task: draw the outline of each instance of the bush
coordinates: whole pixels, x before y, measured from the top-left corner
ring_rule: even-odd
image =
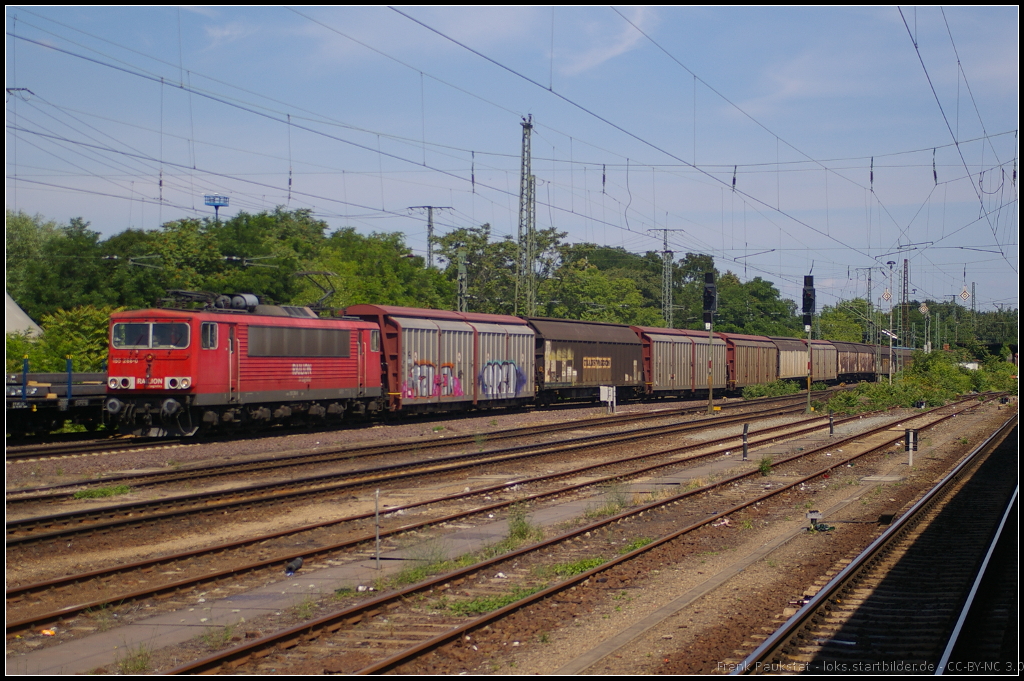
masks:
[[[800,386],[797,382],[782,380],[777,380],[768,384],[747,386],[742,390],[743,399],[750,400],[762,397],[778,397],[798,393],[802,390]]]
[[[923,401],[929,407],[941,406],[969,392],[1002,391],[1017,392],[1016,367],[998,358],[988,358],[976,372],[959,365],[968,357],[954,353],[944,352],[923,353],[915,352],[912,365],[902,372],[894,376],[893,383],[861,383],[852,390],[833,395],[826,407],[837,413],[852,414],[873,410],[900,407],[910,408]]]
[[[22,372],[23,358],[28,357],[30,373],[66,371],[66,360],[69,355],[72,359],[74,372],[95,372],[104,370],[108,353],[108,331],[110,314],[123,308],[87,306],[87,305],[43,316],[40,323],[44,331],[42,337],[32,338],[26,333],[6,334],[6,372]]]

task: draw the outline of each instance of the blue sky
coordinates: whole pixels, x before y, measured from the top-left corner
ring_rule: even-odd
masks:
[[[912,298],[949,298],[976,283],[978,309],[1018,305],[1017,131],[1019,116],[1019,13],[1017,7],[871,8],[350,7],[320,8],[116,8],[7,6],[6,207],[61,221],[80,215],[105,236],[184,217],[213,215],[202,195],[217,192],[231,197],[222,217],[276,207],[309,208],[332,227],[403,233],[414,252],[426,254],[426,215],[412,206],[436,205],[436,233],[488,222],[497,236],[517,233],[522,117],[532,116],[538,228],[557,226],[572,241],[589,241],[639,252],[661,249],[666,228],[671,251],[711,253],[720,269],[773,280],[786,296],[798,299],[803,274],[815,275],[819,306],[866,294],[866,270],[871,267],[875,300],[887,286],[888,262],[909,261]]]

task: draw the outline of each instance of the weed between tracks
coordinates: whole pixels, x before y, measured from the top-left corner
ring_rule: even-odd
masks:
[[[498,609],[527,597],[543,589],[547,585],[538,585],[531,587],[519,587],[503,594],[491,596],[485,596],[462,601],[450,601],[442,599],[443,604],[448,610],[457,615],[470,616],[484,614]]]
[[[602,506],[594,508],[589,508],[585,511],[584,515],[586,519],[591,520],[616,514],[620,512],[629,506],[629,495],[625,486],[620,483],[615,483],[606,485],[604,495],[605,501]]]
[[[540,541],[543,537],[543,529],[539,526],[529,522],[525,508],[517,503],[509,507],[508,526],[508,533],[505,539],[492,546],[486,548],[481,552],[480,559],[488,559],[514,550],[531,541]]]
[[[118,485],[113,487],[106,487],[87,490],[81,490],[73,495],[73,499],[83,499],[100,498],[128,494],[131,490],[128,485]]]
[[[309,619],[316,613],[319,608],[319,604],[317,600],[310,595],[306,595],[300,602],[293,607],[294,614],[300,619],[304,620]]]
[[[543,578],[550,578],[555,576],[566,578],[580,574],[605,563],[607,559],[599,558],[588,558],[569,563],[561,563],[553,565],[538,566],[534,568],[534,574]]]
[[[542,540],[543,536],[543,529],[529,522],[525,508],[518,504],[510,507],[508,519],[508,532],[505,539],[478,552],[449,558],[450,548],[442,542],[433,542],[417,547],[409,559],[416,563],[405,568],[393,576],[376,580],[374,587],[379,592],[394,588],[399,588],[420,582],[432,576],[467,567],[481,561],[490,559],[512,551],[529,542]],[[335,598],[343,598],[355,592],[340,589],[335,592]]]
[[[121,653],[115,654],[115,663],[118,669],[121,674],[134,674],[146,671],[150,668],[152,653],[151,648],[144,643],[140,643],[136,646],[132,646],[125,643],[125,653]]]
[[[226,625],[223,627],[208,627],[204,633],[195,638],[211,650],[217,650],[225,646],[233,640],[237,624],[233,625]]]

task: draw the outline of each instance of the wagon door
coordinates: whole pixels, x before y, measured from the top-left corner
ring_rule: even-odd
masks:
[[[200,325],[200,339],[193,378],[198,404],[222,404],[229,400],[231,393],[229,378],[230,361],[233,357],[229,352],[228,327],[218,321],[202,321]]]
[[[240,373],[240,353],[237,324],[228,324],[228,334],[227,351],[228,359],[227,363],[228,367],[228,402],[234,404],[242,403],[240,393],[241,388]]]
[[[365,330],[358,330],[355,334],[357,345],[356,380],[357,386],[357,396],[361,397],[365,396],[366,371],[365,361],[366,363],[366,349],[364,339]]]

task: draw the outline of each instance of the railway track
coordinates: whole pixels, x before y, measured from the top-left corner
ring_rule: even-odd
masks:
[[[580,422],[560,423],[513,429],[500,432],[486,432],[460,436],[410,440],[404,442],[336,447],[318,447],[313,449],[284,452],[243,460],[191,466],[172,471],[104,475],[95,483],[78,482],[33,487],[7,492],[7,503],[9,508],[19,504],[65,499],[82,490],[114,484],[128,484],[134,489],[149,486],[245,473],[354,460],[378,456],[386,456],[411,451],[429,456],[430,451],[465,446],[481,447],[504,441],[518,441],[528,437],[574,431],[584,426],[588,428],[612,427],[630,423],[684,416],[695,412],[690,409],[668,409],[655,411],[595,418]],[[737,403],[733,410],[755,419],[775,406],[802,403],[798,400],[789,398],[769,402]],[[767,404],[773,405],[767,409],[761,408]]]
[[[118,452],[135,449],[154,449],[203,444],[204,438],[141,438],[115,436],[99,439],[9,446],[5,448],[5,455],[8,461],[66,457]],[[672,407],[652,412],[627,413],[587,419],[588,427],[600,427],[673,415],[679,416],[706,413],[706,403],[681,407]],[[512,439],[539,432],[555,432],[572,427],[564,424],[551,424],[498,432],[492,432],[444,438],[447,443],[473,443],[475,439],[484,436],[493,441]],[[750,402],[728,402],[718,405],[723,412],[740,411],[751,408],[756,409],[765,404],[802,403],[806,401],[806,394]],[[836,390],[812,391],[812,399],[819,399]],[[422,443],[427,448],[439,443],[436,439]],[[354,447],[349,449],[355,453],[365,449],[369,451],[371,447]],[[252,437],[273,436],[273,430]],[[71,485],[61,485],[50,488],[66,487]]]
[[[355,526],[350,539],[302,552],[307,561],[352,549],[374,538],[372,528],[361,529],[373,518],[372,514],[362,514],[305,527],[249,538],[245,540],[116,567],[10,588],[7,593],[9,615],[30,596],[37,613],[30,618],[8,617],[8,632],[34,626],[108,603],[148,597],[282,564],[297,557],[293,552],[274,555],[262,547],[255,559],[247,563],[235,563],[229,568],[206,570],[198,577],[183,578],[194,570],[197,559],[209,555],[223,556],[232,551],[241,553],[276,539],[289,538],[329,527]],[[733,434],[718,439],[576,467],[550,474],[508,482],[387,509],[390,520],[385,521],[381,536],[397,535],[434,525],[506,510],[510,504],[544,499],[602,485],[626,476],[646,474],[668,467],[675,467],[720,454],[724,448],[740,446],[740,438]],[[771,427],[752,433],[750,445],[757,446],[781,437],[793,437],[823,429],[828,424],[822,419],[813,419],[811,424],[805,422]],[[91,591],[86,584],[108,584],[116,574],[122,582],[164,582],[158,585],[139,590],[122,591],[113,596],[83,601]],[[400,523],[398,514],[430,507],[441,507],[442,515],[436,511],[415,523]],[[466,502],[476,497],[502,498],[496,502],[474,505],[469,509],[456,512],[442,511],[453,503]],[[41,594],[48,594],[46,600],[52,602],[58,591],[65,600],[43,615],[38,612]],[[549,485],[550,489],[526,495],[509,493],[512,487]],[[587,482],[573,485],[555,484],[559,479],[577,477],[583,474],[590,476]],[[183,579],[153,579],[155,570]],[[706,452],[681,459],[680,455],[693,449]],[[603,475],[593,477],[600,469],[609,469]],[[617,470],[623,465],[629,466],[627,470]]]
[[[984,443],[797,612],[789,621],[742,661],[729,661],[736,674],[779,673],[934,673],[946,666],[950,672],[967,670],[949,666],[953,633],[977,578],[982,559],[998,537],[996,531],[1017,496],[1017,416]]]
[[[363,660],[360,668],[340,667],[326,671],[372,673],[392,670],[409,673],[419,668],[406,666],[427,652],[442,646],[455,647],[472,644],[475,634],[497,620],[543,601],[553,608],[576,602],[590,589],[602,591],[618,586],[613,570],[627,562],[652,553],[695,530],[747,508],[799,488],[851,460],[889,447],[903,436],[893,434],[885,426],[855,455],[802,474],[795,472],[788,476],[787,484],[765,492],[757,470],[733,476],[704,487],[648,503],[541,542],[338,611],[285,631],[175,669],[174,673],[207,673],[232,670],[243,673],[287,673],[302,661],[330,655],[332,659]],[[585,566],[578,557],[597,555],[600,565],[583,569],[570,577],[544,578],[544,573],[531,568],[539,562],[557,572],[560,566]],[[735,503],[722,508],[722,497],[708,498],[708,491],[727,488]],[[792,457],[793,463],[810,461],[810,451]],[[490,609],[490,613],[481,615],[475,608]],[[863,433],[856,438],[862,442],[869,437]],[[508,603],[496,608],[503,598]]]
[[[482,452],[471,452],[425,460],[420,456],[402,463],[337,473],[322,474],[195,494],[10,520],[6,524],[7,548],[43,541],[63,540],[98,531],[110,532],[118,528],[158,520],[176,519],[195,514],[221,514],[260,504],[282,503],[313,495],[324,496],[373,485],[392,484],[397,480],[417,477],[430,473],[444,473],[512,459],[531,458],[573,449],[631,442],[637,440],[727,425],[731,423],[801,411],[798,406],[781,406],[753,413],[706,419],[694,422],[651,427],[621,433],[593,435],[535,445],[524,445]],[[303,465],[324,464],[325,454],[319,453],[309,457],[303,457]],[[330,460],[348,460],[356,456],[348,449],[330,454]],[[223,467],[214,467],[212,475],[223,475]],[[372,455],[381,454],[380,448],[374,446]],[[171,480],[184,479],[168,473]],[[299,465],[294,461],[288,460],[285,465]],[[162,475],[156,479],[168,482]]]
[[[9,461],[45,459],[92,455],[137,450],[179,446],[185,442],[179,438],[155,438],[148,440],[136,438],[122,438],[113,435],[112,437],[81,441],[9,446],[5,448],[5,458]]]

